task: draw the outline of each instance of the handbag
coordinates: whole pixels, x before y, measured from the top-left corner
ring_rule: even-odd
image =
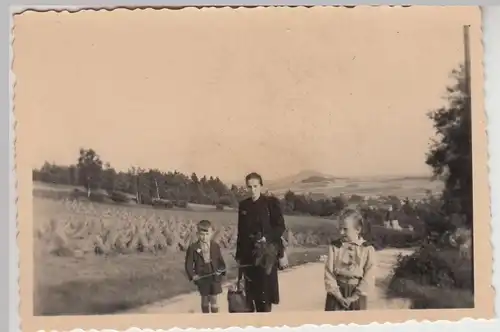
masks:
[[[285,269],[289,267],[289,264],[287,252],[286,248],[285,241],[282,237],[281,239],[282,243],[282,255],[279,259],[279,269],[281,270]]]
[[[229,288],[227,297],[228,303],[228,309],[229,313],[241,313],[250,312],[247,302],[246,294],[241,284],[243,275],[241,267],[238,272],[238,278],[236,287]]]
[[[278,266],[279,270],[283,270],[289,267],[289,262],[286,247],[287,249],[287,244],[285,239],[281,236],[279,247],[277,248]],[[270,206],[269,208],[269,201],[266,202],[268,202],[267,209],[268,214],[270,218],[272,218]]]

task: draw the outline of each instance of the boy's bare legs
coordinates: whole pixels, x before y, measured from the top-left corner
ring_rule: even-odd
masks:
[[[210,311],[213,313],[218,313],[219,311],[219,307],[217,301],[217,295],[212,295],[209,297],[210,303]]]
[[[210,296],[201,296],[201,307],[202,313],[210,313]]]

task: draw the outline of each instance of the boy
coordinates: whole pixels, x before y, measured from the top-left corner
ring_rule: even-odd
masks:
[[[190,245],[186,253],[185,268],[189,280],[194,282],[197,286],[201,297],[201,309],[203,313],[216,313],[219,311],[217,301],[217,296],[222,293],[221,276],[225,275],[226,266],[221,253],[220,247],[213,239],[214,230],[209,220],[203,220],[198,223],[197,228],[198,241]]]

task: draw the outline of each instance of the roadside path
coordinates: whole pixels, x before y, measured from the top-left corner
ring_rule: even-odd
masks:
[[[323,279],[324,263],[319,262],[307,264],[281,272],[279,277],[280,285],[280,305],[274,306],[272,310],[278,312],[289,311],[322,311],[324,307],[325,293]],[[376,286],[371,297],[368,300],[368,309],[407,309],[411,306],[409,300],[403,299],[390,299],[385,296],[385,289],[387,286],[387,280],[391,273],[399,253],[405,254],[411,254],[413,250],[389,249],[385,249],[377,252],[377,267]],[[162,301],[147,305],[127,312],[128,313],[192,313],[200,311],[200,299],[197,293],[193,292]],[[219,304],[221,312],[227,312],[227,288],[230,284],[229,282],[224,288],[224,292],[220,295]]]

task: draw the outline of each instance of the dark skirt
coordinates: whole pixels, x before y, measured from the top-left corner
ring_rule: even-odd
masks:
[[[211,275],[213,272],[212,266],[210,263],[206,263],[204,269],[203,274],[200,276],[203,277],[196,282],[199,292],[201,296],[217,295],[222,293],[222,285],[220,280],[215,275]]]
[[[253,266],[245,268],[245,288],[248,301],[257,305],[262,303],[268,305],[279,304],[278,271],[277,264],[274,264],[269,275],[266,272],[265,268],[258,266]]]
[[[363,310],[367,310],[366,296],[360,296],[359,299],[351,303],[351,305],[347,308],[343,307],[332,294],[328,293],[326,299],[325,307],[325,311],[346,311]],[[339,288],[342,295],[345,298],[352,296],[357,286],[343,283],[339,283]]]

